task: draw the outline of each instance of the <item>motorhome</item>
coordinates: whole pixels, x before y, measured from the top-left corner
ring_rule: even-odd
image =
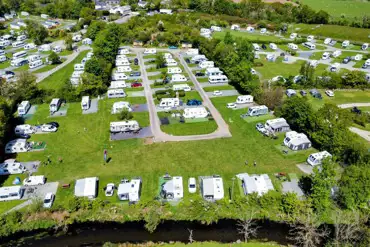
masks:
[[[133,110],[130,103],[125,101],[118,101],[120,102],[115,102],[112,107],[111,113],[113,114],[117,114],[124,110],[125,109],[130,112],[134,111]]]
[[[277,50],[277,45],[273,43],[270,43],[269,46],[272,50]]]
[[[208,82],[212,84],[217,83],[228,83],[228,79],[226,75],[216,75],[214,76],[209,76],[208,81]]]
[[[12,47],[15,48],[24,47],[24,42],[22,41],[16,41],[12,43]]]
[[[331,43],[332,39],[330,38],[326,38],[324,41],[325,46],[326,45],[329,45]]]
[[[236,24],[232,24],[230,29],[235,31],[239,31],[240,30],[240,26]]]
[[[159,104],[159,107],[165,107],[163,108],[172,107],[178,107],[180,104],[180,100],[177,98],[162,98]]]
[[[255,28],[251,26],[248,26],[246,29],[247,32],[254,32],[255,30]]]
[[[41,60],[41,56],[39,55],[31,55],[27,57],[27,58],[29,62],[33,62],[36,61]]]
[[[191,91],[191,87],[187,84],[174,84],[172,88],[174,92],[175,91],[182,91],[182,90],[186,92],[189,91]]]
[[[18,106],[17,111],[19,116],[21,116],[27,114],[27,113],[31,107],[31,105],[29,101],[22,101]]]
[[[74,67],[74,71],[84,71],[84,69],[85,65],[83,64],[75,64]]]
[[[183,180],[181,176],[175,176],[171,178],[165,177],[165,182],[161,184],[161,189],[160,194],[161,198],[162,198],[169,201],[175,200],[179,200],[183,198]]]
[[[342,42],[342,47],[345,48],[346,48],[350,45],[350,41],[348,40],[346,40]]]
[[[247,113],[245,114],[248,116],[257,116],[264,115],[268,114],[268,110],[267,106],[263,105],[259,106],[253,106],[249,108]]]
[[[112,79],[113,81],[118,80],[127,80],[128,78],[126,74],[125,73],[121,73],[115,72],[112,74]]]
[[[208,60],[205,55],[196,55],[191,58],[191,63],[198,63],[202,61],[206,61]]]
[[[1,63],[7,61],[7,57],[4,55],[0,55],[0,61]]]
[[[324,52],[321,59],[324,60],[326,60],[330,58],[330,53],[328,52]]]
[[[167,69],[167,73],[170,74],[175,74],[182,73],[182,69],[179,67],[170,67]]]
[[[311,165],[312,166],[321,165],[323,160],[326,158],[331,158],[332,156],[329,152],[325,151],[320,152],[311,154],[310,154],[308,158],[307,159],[307,163]]]
[[[0,41],[0,46],[6,47],[11,45],[11,41],[9,40],[2,40],[4,41]]]
[[[62,47],[58,46],[56,46],[52,48],[52,51],[56,53],[58,53],[62,52]]]
[[[51,114],[52,114],[58,111],[61,105],[62,101],[62,100],[58,98],[54,98],[54,100],[53,98],[49,106],[50,115]]]
[[[21,58],[27,56],[27,52],[25,51],[19,51],[21,52],[17,52],[13,54],[12,58],[13,60]]]
[[[309,35],[308,37],[307,35],[307,41],[310,42],[314,41],[314,36],[313,35]]]
[[[171,82],[186,82],[187,80],[187,78],[182,74],[173,74],[171,77]]]
[[[199,66],[199,68],[203,69],[210,68],[214,67],[214,62],[212,61],[204,61],[200,62],[198,66]]]
[[[8,159],[1,163],[0,164],[0,175],[5,175],[20,174],[25,173],[23,172],[27,171],[24,165],[23,165],[19,162],[18,162],[14,159]]]
[[[130,53],[129,49],[125,48],[119,48],[118,53],[118,55],[126,55],[130,54]]]
[[[156,54],[157,52],[156,48],[148,48],[144,50],[144,54]]]
[[[99,181],[98,177],[87,177],[89,178],[85,178],[76,180],[75,185],[74,192],[74,196],[79,197],[87,197],[88,199],[92,199],[96,198],[98,191],[98,181]]]
[[[11,61],[11,66],[16,67],[20,67],[27,64],[28,63],[28,59],[24,58],[19,58]]]
[[[222,28],[218,26],[211,26],[211,30],[215,32],[221,32],[222,30]]]
[[[126,82],[122,80],[118,81],[111,81],[111,83],[109,87],[111,89],[113,89],[126,88],[127,86]]]
[[[200,188],[202,196],[205,200],[210,201],[220,200],[224,198],[224,190],[223,181],[221,177],[217,175],[213,175],[215,176],[203,177],[201,179]]]
[[[21,35],[17,37],[16,40],[19,41],[23,41],[27,39],[27,36],[25,35]]]
[[[207,77],[208,76],[219,76],[223,74],[223,72],[217,67],[213,67],[211,68],[207,68],[205,73]]]
[[[253,97],[252,95],[242,95],[238,96],[235,103],[240,104],[253,103],[254,98]]]
[[[83,96],[81,102],[81,106],[82,110],[86,111],[87,110],[90,108],[91,100],[90,102],[90,97],[88,96]]]
[[[316,45],[310,42],[307,42],[303,43],[303,46],[307,48],[312,50],[316,49]]]
[[[125,200],[130,202],[128,203],[135,203],[139,201],[140,199],[142,182],[141,178],[130,179],[132,180],[123,179],[121,182],[118,187],[117,194],[119,200],[125,201]]]
[[[135,120],[130,120],[128,121],[111,122],[110,125],[110,132],[113,133],[128,132],[135,131],[139,131],[140,129],[139,123]]]
[[[295,131],[288,131],[287,133],[286,131],[285,137],[283,142],[285,146],[289,147],[290,149],[294,151],[303,150],[307,149],[311,147],[311,142],[306,135],[302,133],[298,133]]]
[[[21,125],[17,125],[14,130],[14,131],[16,135],[27,134],[34,134],[36,130],[35,129],[32,125],[27,124],[23,124]]]
[[[132,72],[132,70],[130,66],[118,66],[116,70],[118,73],[128,72]]]
[[[116,60],[115,63],[116,67],[121,66],[130,66],[130,64],[129,60],[125,59],[118,59],[120,60]]]
[[[342,54],[341,50],[337,50],[332,53],[332,57],[336,58],[340,56]]]
[[[23,195],[24,191],[21,186],[8,186],[6,187],[0,187],[0,201],[4,201],[17,200],[21,199]]]
[[[178,66],[178,64],[176,60],[172,59],[166,59],[166,64],[165,62],[166,66],[170,67],[168,66]]]
[[[39,67],[43,65],[43,61],[41,60],[37,60],[35,61],[29,62],[29,68],[32,69]]]
[[[290,131],[290,127],[286,120],[283,118],[277,118],[275,119],[267,120],[265,124],[265,129],[271,131],[269,132],[278,133]]]
[[[252,45],[255,51],[259,51],[260,50],[260,46],[258,44],[254,43]]]
[[[29,142],[25,139],[16,139],[7,143],[5,147],[5,153],[9,154],[10,153],[14,153],[27,152],[31,150],[31,147]]]
[[[187,119],[190,118],[204,118],[208,117],[209,114],[206,108],[202,106],[196,106],[198,107],[185,108],[184,110],[183,117]]]
[[[289,49],[294,50],[298,50],[298,45],[297,45],[293,43],[289,43],[288,46]]]
[[[126,95],[123,89],[111,89],[107,91],[107,97],[110,98],[117,98],[126,97]]]
[[[191,48],[187,50],[186,53],[187,56],[191,56],[198,55],[199,54],[199,50],[196,48]]]
[[[51,45],[47,44],[42,44],[44,45],[39,46],[38,51],[42,52],[46,52],[51,51]]]
[[[294,39],[297,38],[298,34],[297,36],[297,33],[291,33],[290,35],[290,39]]]
[[[367,50],[369,46],[369,44],[368,43],[364,43],[361,47],[362,50]]]
[[[72,39],[74,42],[78,42],[82,40],[82,35],[78,34],[74,34],[76,35],[73,35]]]

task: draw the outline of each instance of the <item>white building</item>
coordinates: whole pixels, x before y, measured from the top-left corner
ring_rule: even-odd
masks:
[[[323,160],[326,158],[331,158],[332,156],[329,152],[325,151],[320,152],[311,154],[310,154],[308,158],[307,159],[307,163],[311,165],[312,166],[321,165]]]
[[[183,198],[183,180],[181,176],[174,176],[174,177],[168,180],[164,183],[161,186],[161,196],[163,199],[170,200],[179,200]]]
[[[94,199],[97,195],[98,187],[98,181],[99,181],[98,177],[87,177],[89,178],[85,178],[76,180],[74,194],[77,197],[86,197],[90,199]]]
[[[224,198],[224,191],[223,182],[222,177],[214,175],[216,176],[208,177],[202,177],[201,180],[200,187],[201,193],[204,199],[210,201],[219,200]]]
[[[4,201],[17,200],[21,199],[24,191],[21,186],[11,186],[7,187],[0,187],[0,201]]]
[[[0,164],[0,175],[1,175],[20,174],[25,172],[26,170],[26,168],[19,162],[18,162],[14,159],[8,159],[1,163]]]
[[[140,201],[141,187],[142,182],[140,178],[135,178],[137,179],[133,179],[130,181],[128,180],[124,180],[119,184],[117,194],[119,199],[122,200],[127,200],[131,203],[134,203]]]
[[[209,114],[206,108],[202,106],[196,106],[198,107],[194,107],[186,108],[184,110],[183,117],[186,118],[204,118],[208,117]]]
[[[263,174],[259,175],[254,174],[250,175],[246,173],[235,175],[242,181],[242,185],[243,191],[245,195],[250,194],[256,193],[260,196],[261,196],[266,193],[270,190],[274,190],[273,184],[272,184],[271,180],[267,174]]]
[[[123,101],[118,101],[120,102],[115,102],[112,107],[112,114],[116,114],[119,113],[125,109],[130,112],[132,112],[131,104],[129,102]]]
[[[128,132],[135,131],[139,131],[140,129],[139,123],[135,120],[128,120],[130,121],[125,121],[111,122],[110,125],[110,132],[113,133]]]
[[[31,147],[29,141],[28,143],[26,139],[16,139],[7,143],[5,147],[5,153],[10,154],[10,153],[14,153],[27,152],[31,150]]]
[[[311,142],[306,135],[302,133],[298,133],[295,131],[290,131],[286,133],[284,141],[283,141],[285,146],[289,147],[291,150],[295,151],[307,149],[311,147]]]
[[[289,125],[284,118],[275,118],[277,119],[268,120],[266,121],[265,126],[266,129],[271,131],[275,133],[280,132],[285,132],[290,131],[290,127]]]

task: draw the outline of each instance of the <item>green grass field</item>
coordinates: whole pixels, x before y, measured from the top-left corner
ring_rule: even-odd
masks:
[[[214,132],[217,128],[217,125],[215,121],[206,121],[208,122],[187,123],[179,124],[181,123],[165,125],[161,125],[161,130],[165,132],[166,133],[176,136],[177,135],[195,135],[206,134]]]
[[[8,61],[0,63],[0,69],[4,69],[10,67],[10,60],[8,60]]]
[[[233,86],[229,85],[223,85],[221,86],[215,86],[205,87],[202,89],[206,92],[212,92],[216,90],[229,90],[236,89]]]
[[[262,35],[257,32],[256,33],[252,33],[236,31],[228,30],[229,31],[215,32],[213,35],[214,39],[215,38],[223,39],[226,33],[226,32],[230,32],[231,35],[235,38],[244,38],[256,43],[257,43],[260,41],[266,42],[264,41],[273,42],[277,42],[282,40],[278,37],[277,37],[270,35]]]
[[[254,67],[255,70],[261,74],[263,78],[261,79],[270,79],[276,76],[280,75],[286,77],[298,75],[301,65],[304,62],[297,62],[290,64],[284,63],[282,62],[282,58],[278,58],[275,62],[270,62],[262,58],[254,61],[258,62],[262,62],[265,66],[258,67]]]

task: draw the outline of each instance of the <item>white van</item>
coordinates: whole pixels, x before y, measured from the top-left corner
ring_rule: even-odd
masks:
[[[346,48],[350,45],[350,41],[348,40],[346,40],[342,42],[342,47],[345,48]]]
[[[178,67],[170,67],[167,69],[167,73],[169,74],[173,74],[182,73],[182,69]]]
[[[41,56],[39,55],[29,55],[31,56],[27,56],[29,57],[27,58],[29,62],[31,62],[41,60]]]
[[[0,41],[0,46],[2,46],[6,47],[11,45],[11,41],[9,40],[2,40],[4,41]]]
[[[144,54],[156,54],[157,53],[156,48],[149,48],[144,50]]]
[[[186,92],[189,91],[191,91],[191,87],[187,84],[174,84],[172,89],[174,90],[172,91],[180,91],[182,90]]]
[[[4,62],[7,61],[7,57],[5,55],[1,55],[0,58],[0,62]]]
[[[330,58],[330,53],[328,52],[324,52],[322,56],[322,60],[326,60]]]
[[[186,82],[187,80],[187,78],[182,74],[173,74],[171,78],[171,82]]]
[[[59,98],[56,98],[52,99],[52,100],[49,106],[50,114],[52,114],[58,111],[60,107],[62,102],[61,101]]]
[[[254,43],[252,45],[255,51],[259,51],[260,50],[260,46],[258,44]]]
[[[312,43],[308,42],[304,42],[306,43],[303,43],[303,47],[304,46],[309,49],[313,50],[316,49],[316,45]]]
[[[32,126],[28,124],[24,124],[20,125],[17,125],[14,130],[16,135],[25,134],[34,134],[35,132],[35,128]]]
[[[110,98],[115,98],[126,97],[126,95],[123,89],[111,89],[107,91],[107,97]]]
[[[214,62],[212,61],[204,61],[200,62],[198,66],[199,66],[199,68],[203,69],[210,68],[214,67]]]
[[[39,67],[43,65],[43,61],[41,60],[35,60],[37,61],[33,61],[29,63],[29,68],[31,69]]]
[[[289,49],[294,50],[298,50],[298,46],[297,45],[293,43],[289,43],[288,46]]]
[[[252,95],[240,95],[242,96],[238,96],[235,103],[240,104],[253,103],[253,99],[254,99]]]
[[[132,70],[130,66],[118,66],[116,71],[119,73],[127,72],[131,72]]]
[[[31,50],[36,49],[36,45],[33,43],[27,43],[29,44],[25,44],[24,47],[25,50]]]
[[[337,50],[333,52],[332,55],[334,58],[340,57],[339,56],[343,53],[339,50]]]
[[[91,100],[90,102],[90,97],[88,96],[83,96],[81,102],[81,107],[83,111],[85,111],[89,109],[90,108]]]
[[[213,76],[209,76],[208,81],[210,84],[219,83],[228,83],[228,79],[226,75],[217,75]]]
[[[27,39],[27,36],[25,35],[22,35],[18,36],[16,40],[19,41],[23,41]]]
[[[127,80],[128,78],[126,74],[125,73],[121,73],[115,72],[112,74],[112,79],[113,81],[122,80]]]
[[[21,116],[27,114],[27,113],[31,107],[31,105],[29,101],[22,101],[18,106],[17,111],[19,116]]]
[[[75,64],[74,67],[74,71],[84,71],[84,64]]]
[[[273,43],[270,43],[269,46],[272,50],[277,50],[277,45]]]
[[[22,41],[16,41],[12,43],[12,46],[13,48],[24,47],[24,42]]]
[[[111,81],[111,83],[109,87],[111,89],[126,88],[127,86],[125,81]]]

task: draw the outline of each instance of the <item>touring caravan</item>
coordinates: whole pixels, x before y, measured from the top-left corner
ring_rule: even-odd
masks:
[[[107,97],[110,98],[117,98],[126,97],[126,95],[123,89],[111,89],[107,91]]]
[[[340,64],[339,63],[335,63],[330,66],[330,71],[333,72],[337,72],[340,68]]]
[[[131,72],[132,70],[130,66],[118,66],[116,71],[119,73],[127,72]]]
[[[188,119],[191,118],[204,118],[208,117],[209,114],[206,108],[202,106],[198,106],[198,107],[185,108],[184,110],[183,117]]]
[[[178,64],[176,61],[176,60],[169,58],[171,59],[166,59],[166,64],[165,62],[166,66],[170,67],[168,66],[177,66]]]
[[[25,35],[21,35],[17,37],[16,40],[19,41],[23,41],[27,39],[27,36]]]
[[[44,19],[48,19],[49,17],[49,15],[45,14],[41,14],[40,17]]]
[[[118,53],[118,55],[125,55],[130,54],[130,51],[128,49],[124,48],[119,48]]]
[[[178,67],[170,67],[167,69],[167,73],[170,74],[175,74],[182,73],[182,69]]]
[[[171,53],[164,53],[163,56],[164,59],[173,59],[173,57]]]
[[[224,189],[222,177],[221,177],[217,175],[213,175],[215,176],[202,177],[201,179],[200,188],[202,196],[205,200],[209,201],[213,201],[220,200],[224,198]]]
[[[264,115],[268,114],[268,110],[267,106],[263,105],[259,106],[253,106],[248,109],[248,111],[246,115],[249,116],[257,116]]]
[[[91,59],[93,57],[94,53],[92,52],[88,52],[86,56],[87,59]]]
[[[270,43],[269,46],[272,50],[277,50],[277,45],[273,43]]]
[[[325,151],[320,152],[311,154],[310,154],[306,162],[312,166],[321,165],[323,160],[326,158],[331,158],[332,156],[329,152]]]
[[[29,55],[31,56],[27,56],[29,57],[27,58],[29,62],[33,62],[39,60],[41,60],[41,56],[39,55]]]
[[[337,50],[333,52],[332,55],[334,58],[340,57],[339,56],[343,53],[339,50]]]
[[[265,124],[265,129],[269,131],[274,133],[285,132],[290,131],[290,127],[286,120],[283,118],[277,118],[275,119],[267,120]]]
[[[171,82],[186,82],[187,80],[187,78],[182,74],[173,74],[171,78]]]
[[[81,106],[82,110],[86,111],[87,110],[90,108],[91,100],[90,102],[90,97],[88,96],[83,96],[81,102]]]
[[[291,39],[296,39],[298,35],[297,33],[291,33],[290,38]]]
[[[332,39],[330,38],[326,38],[324,41],[325,46],[326,45],[329,45],[331,43]]]
[[[82,40],[82,44],[85,45],[91,45],[92,44],[92,40],[90,38],[86,38]]]
[[[294,50],[298,50],[298,46],[297,45],[293,43],[289,43],[288,46],[289,49]]]
[[[0,55],[0,61],[1,63],[7,61],[7,57],[4,55]]]
[[[148,48],[144,50],[144,54],[156,54],[157,53],[156,48]]]
[[[11,45],[11,41],[9,40],[3,40],[1,41],[0,42],[0,46],[6,47]]]
[[[73,35],[72,39],[74,42],[78,42],[82,40],[82,35],[80,34],[77,34]]]
[[[85,72],[83,71],[74,71],[71,76],[71,78],[81,78],[81,75]]]
[[[367,50],[369,46],[369,44],[368,43],[364,43],[361,47],[362,50]]]
[[[285,137],[283,142],[285,146],[289,147],[291,150],[295,151],[307,149],[311,147],[311,142],[307,137],[306,135],[302,133],[298,133],[295,131],[288,131],[290,132],[286,132]]]
[[[260,46],[258,44],[254,43],[252,45],[255,51],[259,51],[260,50]]]
[[[128,78],[126,74],[124,73],[120,73],[114,72],[112,75],[112,79],[113,81],[118,80],[127,80]]]
[[[112,107],[111,113],[114,114],[120,113],[121,111],[125,109],[130,112],[132,112],[132,108],[130,103],[125,101],[118,101],[120,102],[115,102]]]
[[[11,66],[15,67],[19,67],[27,64],[28,63],[28,59],[24,58],[19,58],[11,61]]]
[[[40,46],[38,50],[38,51],[42,52],[46,52],[51,50],[51,45],[47,44],[44,44]]]
[[[232,30],[239,31],[240,30],[240,26],[236,24],[232,24],[230,28]]]
[[[311,60],[309,63],[311,67],[317,67],[318,63],[318,61],[316,60]]]
[[[159,107],[178,107],[180,104],[180,100],[177,98],[162,98],[160,102]]]
[[[239,96],[238,96],[235,103],[240,104],[253,103],[253,96],[251,95],[241,95]]]
[[[115,63],[116,67],[121,66],[129,66],[130,64],[129,60],[127,59],[118,59],[120,60],[116,60]]]
[[[217,83],[228,83],[228,79],[226,75],[216,75],[214,76],[209,76],[208,81],[208,82],[212,84]]]
[[[307,41],[310,42],[314,41],[314,36],[313,35],[309,35],[308,37],[307,35]]]
[[[316,45],[310,42],[307,42],[303,43],[303,46],[307,48],[312,50],[316,49]]]
[[[24,189],[23,190],[21,186],[10,186],[6,187],[1,187],[0,190],[0,201],[4,201],[17,200],[21,199],[23,195]]]
[[[140,199],[141,189],[141,185],[142,183],[141,178],[134,178],[136,179],[131,179],[131,181],[126,179],[123,179],[119,185],[117,191],[117,195],[120,201],[129,201],[129,203],[135,203],[139,201]]]
[[[84,71],[84,64],[75,64],[74,67],[74,71]]]
[[[354,60],[357,61],[361,61],[363,59],[363,55],[361,54],[357,54],[354,56]]]
[[[180,91],[182,90],[186,92],[189,91],[191,91],[191,87],[187,84],[175,84],[172,89],[174,90],[172,91]]]
[[[322,60],[326,60],[330,58],[330,53],[328,52],[324,52],[322,56]]]
[[[246,29],[247,32],[254,32],[255,30],[255,28],[251,26],[248,26]]]
[[[21,116],[27,114],[27,113],[31,107],[31,105],[29,101],[22,101],[18,106],[17,111],[19,116]]]
[[[35,132],[35,128],[31,125],[27,124],[23,124],[21,125],[17,125],[14,130],[14,131],[16,135],[27,134],[34,134]]]
[[[350,45],[350,41],[348,40],[346,40],[342,42],[342,47],[345,48],[346,48]]]
[[[206,61],[208,60],[205,55],[196,55],[191,58],[191,63],[198,63],[202,61]]]
[[[61,99],[57,98],[56,98],[52,99],[52,100],[49,106],[50,113],[52,114],[58,111],[60,107],[62,102]]]
[[[211,26],[211,30],[215,32],[221,32],[222,30],[222,28],[218,26]]]
[[[43,61],[41,60],[35,60],[37,61],[33,61],[29,63],[29,68],[32,69],[39,67],[43,65]]]
[[[12,47],[15,48],[23,47],[24,46],[24,42],[22,41],[16,41],[12,43]]]
[[[127,56],[122,54],[118,54],[116,57],[116,60],[128,60]]]
[[[111,81],[111,83],[109,87],[110,89],[114,89],[125,88],[127,87],[127,85],[125,81]]]
[[[198,66],[199,66],[199,68],[203,69],[210,68],[214,67],[214,62],[212,61],[204,61],[200,62]]]
[[[206,76],[219,76],[223,74],[223,72],[217,67],[213,67],[211,68],[207,68],[206,71]]]
[[[24,165],[23,165],[19,162],[18,162],[14,159],[8,159],[1,163],[0,164],[0,175],[6,175],[17,174],[21,174],[27,171]]]
[[[135,131],[139,131],[140,129],[139,123],[135,120],[128,120],[130,121],[125,121],[111,122],[110,125],[110,132],[113,133],[128,132]]]
[[[7,143],[5,147],[5,153],[10,154],[10,153],[14,153],[27,152],[31,150],[31,147],[29,143],[26,139],[16,139]]]
[[[88,199],[92,199],[96,198],[98,191],[98,184],[99,178],[97,177],[87,177],[89,178],[85,178],[76,180],[75,185],[74,192],[74,196],[79,197],[87,197]]]
[[[195,48],[190,48],[192,49],[188,49],[186,52],[187,57],[188,56],[192,56],[197,55],[199,54],[199,50]]]
[[[12,58],[13,60],[21,58],[27,56],[27,52],[25,51],[19,51],[21,52],[17,52],[13,54]]]

